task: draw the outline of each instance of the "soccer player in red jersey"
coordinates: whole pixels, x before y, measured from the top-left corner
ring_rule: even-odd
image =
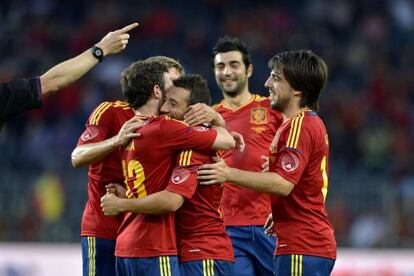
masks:
[[[312,52],[307,50],[284,52],[276,55],[268,62],[271,73],[265,85],[269,90],[272,108],[282,111],[286,118],[274,138],[270,150],[269,172],[265,173],[252,172],[229,167],[221,160],[214,164],[203,165],[199,171],[199,178],[205,184],[220,183],[228,181],[247,188],[272,194],[272,210],[274,222],[274,229],[278,237],[277,248],[275,252],[274,265],[275,275],[330,275],[336,259],[336,244],[333,227],[329,221],[325,205],[328,188],[328,173],[329,145],[327,132],[323,123],[316,113],[318,109],[320,94],[327,80],[328,70],[324,61]]]
[[[235,142],[232,136],[223,128],[207,129],[194,128],[182,122],[166,117],[156,116],[163,101],[164,92],[159,88],[164,86],[167,76],[160,63],[152,62],[136,62],[124,71],[122,79],[122,89],[130,105],[141,119],[147,119],[147,124],[139,130],[141,136],[132,140],[123,153],[122,162],[128,190],[126,194],[128,198],[145,198],[150,195],[166,188],[175,163],[175,158],[179,151],[185,149],[197,149],[201,150],[220,149],[227,149],[235,146]],[[117,275],[179,275],[174,219],[174,212],[156,216],[127,212],[117,235],[115,252]]]
[[[74,166],[89,165],[88,176],[88,198],[82,218],[81,229],[81,237],[83,268],[83,275],[86,276],[91,274],[115,276],[115,242],[117,233],[124,216],[110,217],[104,216],[100,207],[100,199],[106,192],[105,185],[115,182],[123,182],[124,178],[121,163],[120,153],[117,149],[129,142],[131,138],[137,136],[133,132],[137,126],[137,119],[132,117],[136,114],[127,102],[120,101],[114,102],[104,102],[97,106],[90,116],[86,124],[86,129],[79,139],[78,144],[72,155],[72,162]],[[167,66],[170,78],[175,79],[184,72],[182,66],[174,60],[168,57],[156,56],[147,60],[162,62]]]
[[[249,92],[248,81],[253,71],[251,55],[246,45],[236,38],[226,37],[219,39],[213,50],[213,59],[212,63],[217,84],[221,90],[224,98],[219,104],[214,106],[216,112],[207,110],[199,110],[194,106],[186,115],[186,122],[196,124],[215,117],[214,114],[218,112],[224,118],[227,129],[240,133],[244,138],[246,146],[243,152],[235,150],[226,151],[222,156],[229,166],[258,172],[262,171],[263,158],[268,157],[269,153],[268,149],[275,134],[284,119],[279,111],[271,109],[269,99]],[[227,232],[231,238],[235,254],[235,274],[243,276],[260,275],[273,275],[273,254],[275,247],[275,238],[267,236],[264,232],[263,226],[271,210],[270,195],[228,183],[223,187],[223,195],[220,208],[223,214]]]
[[[108,194],[101,200],[104,214],[113,215],[126,211],[147,214],[157,214],[176,211],[175,217],[177,241],[181,275],[233,275],[233,264],[234,260],[232,247],[230,239],[226,233],[219,209],[222,192],[222,185],[199,186],[197,179],[197,167],[203,164],[212,162],[211,156],[216,155],[215,151],[186,150],[177,156],[176,166],[170,178],[169,183],[165,190],[155,193],[143,198],[133,199],[121,199],[112,194]],[[207,83],[200,75],[188,75],[173,81],[174,87],[166,91],[166,99],[160,112],[181,120],[191,104],[202,103],[210,106],[211,98]],[[197,126],[198,131],[209,131],[205,126]]]

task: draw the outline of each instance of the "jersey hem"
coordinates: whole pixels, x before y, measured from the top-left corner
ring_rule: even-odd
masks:
[[[129,258],[148,258],[164,256],[177,256],[177,252],[175,251],[170,251],[153,253],[149,253],[147,254],[140,252],[140,254],[134,253],[127,253],[123,252],[115,251],[115,255],[116,257]]]
[[[222,256],[216,256],[218,255],[210,256],[206,256],[190,258],[184,258],[179,255],[179,262],[182,263],[194,261],[209,260],[226,261],[228,261],[234,263],[234,258]]]
[[[310,252],[302,251],[292,251],[280,252],[278,253],[276,248],[276,250],[273,256],[290,255],[295,255],[293,254],[299,255],[303,255],[319,257],[331,259],[336,260],[336,255],[327,255]]]
[[[100,238],[112,240],[116,240],[116,233],[113,235],[109,235],[100,233],[92,232],[81,232],[81,235],[79,236],[83,237],[87,236]]]

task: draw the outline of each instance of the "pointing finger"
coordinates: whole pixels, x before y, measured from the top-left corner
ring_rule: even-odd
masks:
[[[128,32],[135,28],[140,24],[137,23],[133,23],[129,25],[124,27],[125,28],[120,29],[119,31],[122,33]]]

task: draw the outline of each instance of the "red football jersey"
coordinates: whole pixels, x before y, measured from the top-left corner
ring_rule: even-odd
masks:
[[[100,198],[106,194],[106,190],[105,185],[112,183],[123,183],[124,178],[122,172],[121,157],[119,151],[114,151],[106,156],[102,161],[91,164],[88,171],[88,198],[83,215],[81,226],[81,236],[94,236],[96,237],[115,240],[118,229],[122,221],[122,216],[110,217],[104,215],[100,206]],[[117,101],[115,102],[103,102],[93,111],[88,120],[86,125],[86,129],[79,138],[78,145],[99,142],[117,135],[120,129],[126,121],[134,116],[134,110],[130,108],[126,102]]]
[[[149,120],[147,125],[140,129],[141,137],[133,139],[123,154],[123,163],[128,189],[127,194],[128,198],[141,198],[153,193],[161,191],[166,188],[175,164],[175,159],[178,152],[184,149],[195,149],[206,150],[210,149],[215,140],[217,132],[211,129],[196,127],[191,127],[184,123],[164,116],[145,117]],[[153,257],[165,255],[176,255],[177,251],[174,218],[174,213],[159,215],[148,215],[133,213],[127,213],[118,233],[115,255],[119,257],[140,258]]]
[[[336,244],[333,227],[328,219],[325,203],[328,187],[328,169],[329,149],[328,136],[322,120],[312,111],[305,111],[284,122],[277,133],[271,146],[270,171],[278,173],[282,177],[295,185],[291,193],[285,197],[272,197],[272,208],[275,230],[278,237],[275,255],[296,254],[309,255],[336,259]]]
[[[215,151],[204,152],[188,150],[182,152],[177,158],[177,165],[172,174],[167,190],[184,196],[186,199],[183,205],[175,214],[176,230],[178,249],[178,255],[181,262],[208,259],[222,260],[234,262],[234,256],[231,241],[226,232],[221,214],[219,210],[222,193],[222,185],[198,185],[197,174],[197,170],[200,165],[214,162],[210,157],[215,155]]]
[[[222,115],[226,123],[226,128],[231,131],[236,131],[243,135],[246,146],[244,152],[236,150],[229,150],[223,153],[223,157],[228,165],[228,166],[244,170],[260,172],[262,170],[261,166],[263,162],[261,156],[268,156],[271,142],[278,128],[283,121],[283,117],[281,113],[270,108],[270,102],[268,98],[262,97],[257,95],[253,95],[251,100],[240,108],[233,110],[225,105],[224,100],[219,104],[214,109]],[[271,211],[270,198],[268,194],[258,192],[228,183],[224,186],[221,207],[225,224],[229,226],[263,225]]]

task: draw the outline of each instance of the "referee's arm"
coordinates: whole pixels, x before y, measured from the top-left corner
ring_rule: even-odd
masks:
[[[121,29],[108,33],[101,41],[96,44],[94,48],[98,48],[101,52],[101,56],[97,56],[89,49],[77,56],[61,63],[55,66],[49,70],[39,78],[24,80],[16,80],[0,84],[0,128],[2,123],[10,117],[24,111],[41,107],[41,98],[68,86],[80,78],[90,70],[100,61],[106,56],[116,54],[124,50],[128,43],[129,37],[128,32],[137,27],[139,23],[133,23]]]

